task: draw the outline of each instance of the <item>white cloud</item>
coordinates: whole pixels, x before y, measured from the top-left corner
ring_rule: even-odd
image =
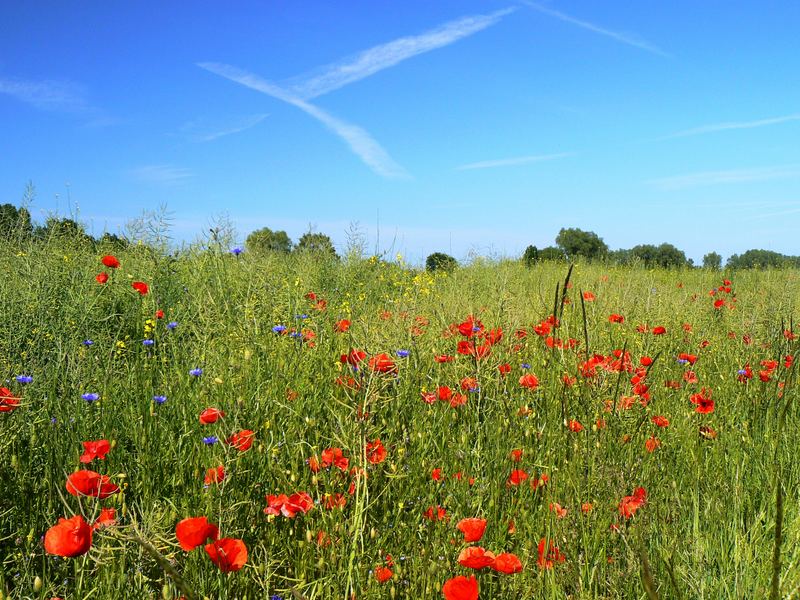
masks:
[[[213,141],[222,137],[242,132],[254,127],[263,121],[268,115],[266,112],[261,114],[250,115],[230,119],[223,123],[218,122],[212,123],[203,120],[193,121],[186,124],[182,127],[182,131],[193,141],[198,142],[208,142]]]
[[[83,87],[72,82],[51,80],[35,81],[12,79],[0,79],[0,94],[5,94],[42,110],[68,112],[84,112],[90,109],[86,100],[86,92]]]
[[[664,57],[671,56],[656,46],[634,34],[613,31],[587,21],[581,20],[566,14],[530,1],[522,0],[522,3],[539,12],[576,26],[610,38],[627,45]]]
[[[796,113],[779,117],[769,118],[751,121],[737,122],[726,122],[706,125],[673,133],[663,137],[660,140],[692,136],[722,131],[732,130],[749,129],[779,124],[796,121],[800,121],[800,113]]]
[[[128,170],[128,175],[140,182],[144,183],[160,185],[168,185],[182,182],[195,176],[194,172],[187,168],[177,167],[170,165],[147,165]]]
[[[355,125],[348,123],[297,97],[278,86],[255,75],[235,67],[219,63],[197,63],[200,67],[220,76],[293,105],[324,124],[327,128],[341,138],[359,158],[376,173],[385,177],[407,177],[406,171],[392,159],[384,149],[363,129]]]
[[[527,156],[511,158],[482,161],[463,165],[456,167],[456,170],[466,170],[481,169],[508,166],[515,166],[558,159],[575,155],[571,153],[558,153],[556,154]]]
[[[280,86],[299,98],[309,100],[365,78],[415,56],[446,46],[472,35],[497,23],[505,16],[513,12],[516,8],[508,8],[486,15],[466,16],[449,22],[419,35],[403,37],[368,49],[353,56],[319,68],[312,73],[293,78]]]
[[[655,179],[647,182],[665,190],[673,190],[691,187],[764,181],[797,177],[800,176],[800,166],[796,165],[776,166],[731,170],[703,172]]]

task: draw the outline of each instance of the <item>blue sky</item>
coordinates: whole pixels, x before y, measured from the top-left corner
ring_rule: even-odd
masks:
[[[294,240],[310,228],[330,235],[341,248],[350,224],[358,221],[372,250],[400,252],[414,262],[435,251],[515,256],[529,244],[550,245],[561,226],[595,230],[613,248],[668,241],[698,260],[712,249],[726,256],[755,247],[800,255],[800,80],[798,73],[800,2],[549,1],[442,0],[393,2],[168,2],[106,3],[4,2],[0,9],[0,202],[18,203],[29,179],[37,186],[33,217],[74,212],[97,233],[119,231],[129,219],[165,204],[172,215],[175,242],[192,240],[224,213],[236,226],[241,239],[260,226],[286,230]]]

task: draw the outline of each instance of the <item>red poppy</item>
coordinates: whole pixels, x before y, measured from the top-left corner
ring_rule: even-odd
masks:
[[[682,353],[678,355],[678,360],[687,362],[687,363],[691,365],[695,364],[695,363],[697,359],[697,355],[690,354],[686,353]]]
[[[538,388],[539,382],[538,378],[534,375],[530,373],[524,375],[519,378],[519,383],[522,387],[527,389],[534,390]]]
[[[393,572],[388,567],[382,566],[377,566],[374,570],[374,576],[376,580],[380,583],[384,583],[393,577]]]
[[[116,268],[120,267],[120,263],[116,257],[112,255],[104,255],[101,260],[102,264],[107,267],[116,269]]]
[[[661,446],[661,442],[656,436],[651,436],[646,440],[645,445],[646,450],[651,453]]]
[[[520,485],[523,481],[527,480],[529,476],[527,472],[519,469],[514,469],[511,473],[508,478],[506,484],[508,486],[516,486]]]
[[[340,493],[336,493],[332,494],[327,494],[323,497],[322,506],[327,510],[332,510],[338,508],[344,508],[346,504],[347,500],[346,496]]]
[[[559,548],[554,545],[551,540],[548,545],[546,538],[541,538],[538,547],[538,558],[537,563],[540,568],[545,569],[551,569],[555,562],[565,562],[565,556],[560,552]]]
[[[397,373],[397,366],[388,355],[384,353],[381,353],[369,359],[368,366],[372,371],[382,373]]]
[[[108,440],[102,439],[103,440],[81,442],[84,448],[84,452],[79,459],[81,463],[88,463],[95,459],[105,459],[106,455],[110,450],[110,444]]]
[[[621,324],[624,323],[624,316],[617,314],[611,314],[609,317],[609,322],[612,323],[617,323]]]
[[[549,503],[549,510],[555,514],[557,518],[562,519],[566,517],[568,512],[566,508],[564,508],[558,503]]]
[[[631,518],[640,507],[646,503],[646,492],[644,488],[640,487],[635,489],[632,495],[626,496],[620,501],[618,508],[620,515],[627,519]]]
[[[457,529],[464,534],[464,542],[469,543],[479,541],[483,536],[487,523],[486,519],[474,518],[463,518],[457,525]]]
[[[468,578],[463,576],[458,576],[448,580],[443,584],[442,593],[446,600],[478,600],[479,589],[477,580],[474,575]]]
[[[463,391],[474,390],[478,388],[478,380],[474,377],[463,377],[460,383],[460,386]]]
[[[193,550],[197,547],[206,543],[208,539],[217,540],[219,534],[217,526],[209,522],[204,515],[199,517],[189,517],[182,520],[176,525],[175,534],[182,549],[188,552]]]
[[[712,392],[710,389],[702,388],[701,391],[690,396],[690,401],[696,405],[696,412],[702,414],[708,414],[713,412],[715,404],[712,398]]]
[[[437,363],[443,363],[452,362],[454,359],[454,357],[450,355],[436,355],[435,354],[434,359]]]
[[[321,464],[323,468],[327,468],[331,466],[335,466],[342,471],[347,471],[349,464],[349,459],[343,456],[342,448],[336,447],[326,449],[321,452],[321,457],[322,459]]]
[[[521,449],[515,449],[510,452],[509,456],[513,462],[520,462],[521,459],[523,454],[523,450]]]
[[[158,309],[155,313],[155,318],[158,319],[163,319],[165,315],[164,311],[162,309]]]
[[[146,295],[149,291],[149,287],[146,283],[139,281],[135,281],[131,284],[133,289],[139,293],[142,296]]]
[[[425,511],[424,516],[425,518],[432,521],[436,521],[443,520],[447,518],[446,511],[443,507],[439,506],[435,507],[431,506]]]
[[[105,272],[101,272],[95,276],[96,281],[100,284],[105,284],[107,283],[109,279],[109,275]]]
[[[341,319],[335,323],[334,330],[338,333],[343,333],[348,331],[351,325],[350,320],[345,319]]]
[[[572,432],[577,433],[581,432],[584,428],[582,424],[578,421],[573,419],[573,420],[569,420],[568,427]]]
[[[0,387],[0,413],[5,412],[10,412],[19,407],[20,402],[19,398],[14,396],[8,388],[4,387]]]
[[[471,546],[463,549],[458,556],[458,561],[460,565],[472,569],[479,570],[492,565],[495,559],[495,555],[491,552],[479,546]]]
[[[589,302],[593,302],[596,298],[595,294],[589,291],[587,291],[583,293],[583,295],[584,301]]]
[[[669,421],[665,416],[657,415],[651,418],[652,423],[661,428],[665,428],[669,426]]]
[[[227,444],[242,452],[247,451],[252,446],[254,437],[254,431],[250,430],[241,430],[231,435],[226,441]]]
[[[640,364],[645,367],[649,367],[653,364],[653,360],[651,357],[647,356],[643,356],[640,360]]]
[[[60,518],[58,524],[48,529],[44,538],[44,546],[47,553],[64,557],[75,557],[85,554],[91,546],[92,538],[92,529],[81,515],[76,515],[68,519]]]
[[[206,472],[204,479],[204,484],[209,485],[212,483],[218,483],[224,480],[226,475],[225,471],[224,466],[220,465],[220,466],[209,468]]]
[[[117,524],[116,513],[116,509],[112,507],[102,509],[98,517],[92,525],[92,529],[95,530],[105,527],[111,526]]]
[[[511,368],[510,364],[506,363],[498,366],[498,370],[500,374],[504,376],[511,372]]]
[[[665,327],[661,326],[656,326],[658,327],[654,327],[652,331],[653,335],[662,335],[666,334],[666,330]]]
[[[289,496],[282,494],[277,496],[271,495],[266,496],[268,506],[264,509],[264,513],[270,515],[277,515],[281,514],[288,518],[294,518],[297,513],[307,513],[313,506],[313,499],[305,492],[298,492]]]
[[[366,456],[368,461],[372,464],[379,464],[385,460],[387,455],[387,452],[380,439],[377,439],[366,444]]]
[[[225,416],[224,412],[216,408],[207,408],[202,411],[199,417],[200,424],[211,424],[215,423],[218,419]]]
[[[497,555],[491,567],[494,570],[506,574],[512,574],[521,572],[523,569],[520,559],[513,553],[502,553]]]
[[[356,366],[366,358],[367,354],[363,351],[355,349],[351,349],[347,354],[342,354],[340,358],[340,362],[349,364],[352,366]]]
[[[89,496],[104,499],[118,492],[119,486],[109,483],[109,477],[90,470],[80,470],[70,474],[67,478],[66,485],[67,492],[75,496]]]
[[[462,335],[469,338],[473,337],[477,333],[483,330],[484,327],[480,320],[476,320],[473,315],[469,315],[466,320],[457,326],[458,332]]]
[[[204,548],[211,561],[224,573],[238,571],[243,567],[247,560],[247,547],[241,539],[227,538],[222,538],[211,543],[207,544]]]

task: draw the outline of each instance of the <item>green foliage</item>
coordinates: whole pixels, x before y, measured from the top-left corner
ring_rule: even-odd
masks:
[[[23,207],[18,208],[10,204],[0,205],[0,239],[5,240],[14,240],[18,241],[30,239],[33,233],[33,227],[29,211]]]
[[[272,252],[289,253],[292,249],[293,244],[286,231],[274,231],[267,227],[265,227],[254,231],[246,238],[246,246],[249,251],[257,253],[262,252]]]
[[[566,258],[565,254],[563,250],[557,247],[552,246],[548,246],[539,251],[538,256],[540,261],[550,262],[555,261],[564,261]]]
[[[664,243],[658,246],[650,244],[638,245],[630,249],[628,256],[628,262],[634,261],[638,261],[646,267],[649,268],[658,266],[664,268],[671,268],[689,266],[690,264],[686,257],[684,252],[680,250],[671,244]]]
[[[522,260],[525,265],[529,267],[535,264],[540,259],[539,255],[539,251],[535,245],[529,245],[525,250],[522,256]]]
[[[330,256],[338,258],[334,245],[330,237],[321,233],[308,232],[302,235],[295,249],[296,252],[304,252],[316,254]]]
[[[437,252],[428,256],[426,260],[426,270],[430,272],[440,271],[451,272],[457,268],[458,264],[457,260],[453,257],[447,254],[439,252]]]
[[[776,268],[787,266],[792,266],[796,267],[800,266],[800,257],[796,256],[788,256],[774,251],[759,249],[751,249],[740,255],[735,254],[730,256],[727,262],[727,267],[735,269],[765,268],[769,267]]]
[[[608,247],[596,233],[589,231],[589,232],[576,228],[562,228],[556,238],[556,243],[570,261],[579,257],[591,260],[603,258],[608,253]]]
[[[716,252],[712,252],[705,254],[703,258],[703,268],[714,270],[720,270],[722,263],[722,256]]]

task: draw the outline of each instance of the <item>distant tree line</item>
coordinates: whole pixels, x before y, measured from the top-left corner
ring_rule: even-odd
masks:
[[[247,250],[256,254],[268,252],[283,253],[287,254],[292,252],[299,253],[307,252],[323,254],[338,258],[336,250],[330,237],[324,234],[309,231],[302,235],[295,245],[285,231],[274,231],[267,227],[253,231],[247,238],[246,243]]]

